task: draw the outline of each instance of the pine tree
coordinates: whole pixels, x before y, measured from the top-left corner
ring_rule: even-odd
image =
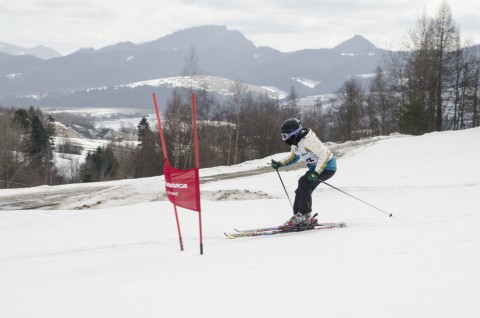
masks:
[[[149,134],[151,132],[150,125],[147,120],[146,117],[143,117],[140,122],[137,126],[137,131],[138,139],[141,145],[143,143],[148,133]]]

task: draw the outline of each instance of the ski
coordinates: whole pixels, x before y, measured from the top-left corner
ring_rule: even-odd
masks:
[[[233,229],[237,232],[242,232],[240,233],[249,232],[262,232],[266,231],[283,230],[290,228],[298,228],[298,225],[294,225],[290,226],[286,225],[283,225],[279,226],[269,227],[253,229],[245,230],[241,230]],[[311,219],[313,219],[318,216],[318,213],[315,213]],[[317,225],[317,224],[315,219],[315,224],[311,224],[308,226],[313,225]]]
[[[239,231],[235,233],[225,233],[226,237],[230,239],[242,238],[247,237],[264,236],[268,236],[282,234],[300,232],[306,231],[328,229],[346,227],[346,223],[342,222],[336,223],[323,223],[312,225],[310,224],[306,226],[281,226],[265,228],[261,228],[252,230]]]
[[[259,232],[269,231],[282,230],[286,230],[298,228],[298,226],[288,226],[283,225],[279,226],[270,227],[251,229],[243,230],[233,229],[238,233]],[[332,227],[336,227],[335,225],[340,224],[338,223],[315,223],[307,226],[313,226]]]

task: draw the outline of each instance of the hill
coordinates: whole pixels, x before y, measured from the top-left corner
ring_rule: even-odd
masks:
[[[338,160],[339,170],[329,183],[395,214],[391,218],[328,187],[320,186],[314,193],[314,208],[322,221],[345,221],[348,228],[290,234],[275,237],[227,240],[222,232],[236,228],[250,228],[280,224],[291,215],[290,207],[276,173],[267,167],[270,157],[230,167],[220,167],[201,170],[202,207],[205,254],[199,257],[197,212],[179,210],[185,246],[185,252],[180,252],[172,205],[166,201],[162,177],[99,183],[0,191],[0,198],[3,203],[15,197],[47,199],[63,195],[53,210],[3,210],[0,228],[0,316],[5,317],[159,317],[283,317],[320,315],[327,317],[474,317],[480,310],[479,248],[480,244],[478,202],[480,149],[476,146],[480,137],[480,128],[460,131],[436,133],[419,136],[392,136],[373,139],[352,149],[349,143],[331,146],[337,154],[340,146],[348,150]],[[303,168],[280,172],[292,197],[298,177],[305,172]],[[461,168],[452,167],[452,162],[461,164]],[[455,150],[446,152],[445,145]]]

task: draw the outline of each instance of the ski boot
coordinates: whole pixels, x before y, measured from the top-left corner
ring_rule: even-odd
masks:
[[[289,220],[284,223],[284,226],[291,227],[297,226],[301,226],[309,224],[310,217],[310,213],[303,214],[299,212],[298,212],[292,216]]]

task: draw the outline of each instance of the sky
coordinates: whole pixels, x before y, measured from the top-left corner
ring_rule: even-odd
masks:
[[[137,44],[152,41],[182,29],[204,25],[224,25],[230,30],[238,30],[257,46],[268,46],[284,52],[306,49],[331,48],[359,33],[379,48],[401,49],[409,29],[413,29],[423,13],[434,18],[443,0],[302,0],[244,0],[240,1],[218,0],[82,0],[19,0],[13,1],[1,0],[0,11],[0,41],[19,46],[29,48],[39,45],[49,46],[65,56],[84,47],[100,48],[120,42],[130,41]],[[446,1],[452,11],[453,17],[460,29],[462,40],[475,44],[480,43],[480,2],[468,0]]]

